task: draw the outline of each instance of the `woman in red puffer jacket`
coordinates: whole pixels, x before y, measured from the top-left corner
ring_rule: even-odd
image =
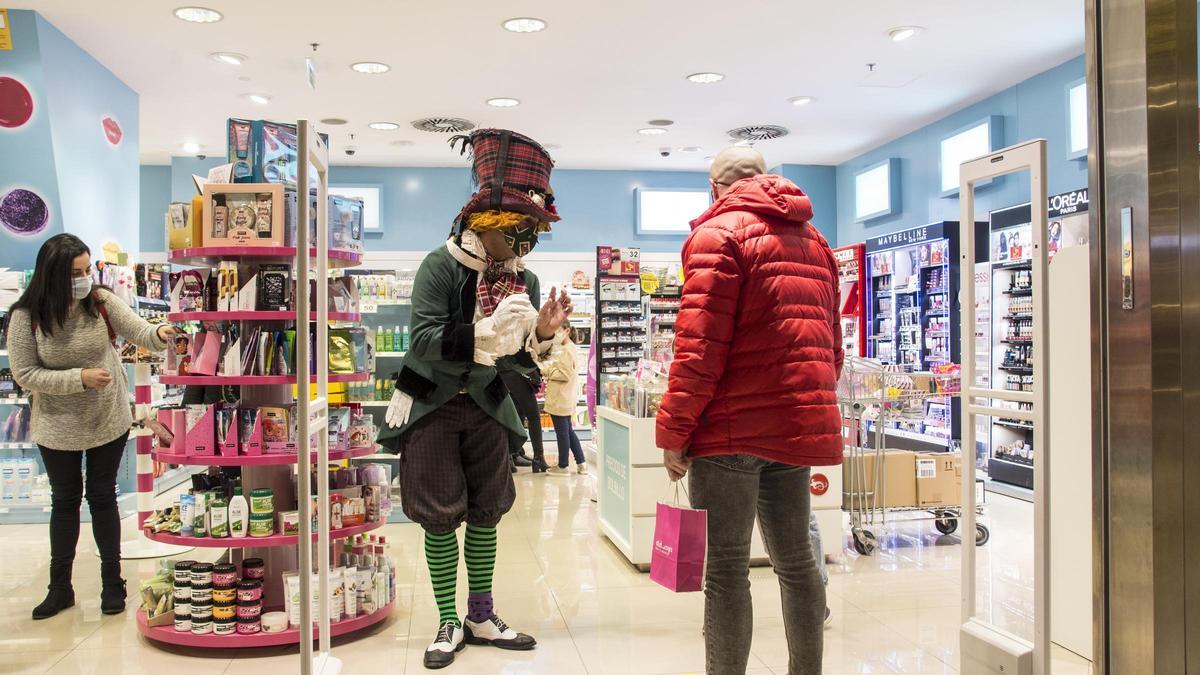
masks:
[[[695,221],[682,253],[685,278],[668,389],[657,415],[657,440],[670,476],[677,481],[690,471],[691,505],[708,512],[708,557],[705,575],[706,672],[712,675],[740,675],[746,672],[753,628],[749,573],[750,544],[756,517],[780,585],[791,675],[820,675],[822,668],[822,628],[827,615],[824,590],[809,535],[811,466],[840,464],[842,456],[841,418],[835,393],[842,362],[837,266],[827,242],[809,222],[813,210],[809,199],[793,182],[767,174],[762,156],[750,148],[732,148],[717,156],[710,171],[715,203]]]

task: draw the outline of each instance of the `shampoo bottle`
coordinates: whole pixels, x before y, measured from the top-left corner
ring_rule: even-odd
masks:
[[[248,533],[249,511],[248,502],[244,496],[240,482],[234,489],[234,495],[230,500],[228,506],[228,524],[230,536],[235,537],[245,537]]]
[[[408,325],[406,325],[403,330],[401,340],[401,344],[400,351],[408,351],[410,347],[410,330]]]

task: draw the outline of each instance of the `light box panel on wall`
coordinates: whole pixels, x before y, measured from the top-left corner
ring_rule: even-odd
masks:
[[[881,162],[868,166],[855,174],[855,222],[863,222],[882,217],[897,214],[900,210],[900,159],[890,158]]]
[[[1089,141],[1088,134],[1088,111],[1086,79],[1079,79],[1067,85],[1067,104],[1068,118],[1067,123],[1068,157],[1072,159],[1086,159]]]
[[[989,154],[1003,146],[1003,116],[994,115],[965,126],[942,139],[940,143],[940,186],[943,196],[957,196],[959,185],[959,168],[964,162]],[[982,187],[981,183],[976,183],[976,187]]]
[[[689,188],[635,188],[635,200],[636,230],[637,234],[657,235],[687,235],[690,231],[690,222],[698,217],[709,207],[711,200],[709,191],[705,189]]]

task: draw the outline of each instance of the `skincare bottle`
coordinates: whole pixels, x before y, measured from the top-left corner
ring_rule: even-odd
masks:
[[[403,330],[401,338],[401,344],[400,351],[408,351],[410,347],[410,330],[408,325],[406,325]]]
[[[179,511],[181,526],[180,535],[187,537],[193,536],[194,510],[194,499],[192,495],[188,494],[180,495],[179,507]]]
[[[383,351],[390,352],[394,350],[393,333],[385,328],[379,329],[383,332],[384,336],[384,347]]]
[[[210,535],[215,538],[221,538],[230,536],[229,532],[228,505],[223,499],[218,498],[213,501],[211,506],[210,517]]]
[[[393,328],[392,334],[393,338],[393,351],[401,352],[403,348],[402,343],[402,334],[398,325]]]
[[[228,506],[228,519],[230,536],[235,537],[244,537],[248,535],[249,513],[249,508],[247,500],[243,495],[243,492],[240,481],[234,489],[234,495],[230,500]]]

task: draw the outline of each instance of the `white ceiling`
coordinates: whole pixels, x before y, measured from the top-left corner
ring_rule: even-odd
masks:
[[[836,164],[1082,53],[1084,4],[1076,0],[773,0],[716,2],[711,0],[606,0],[599,2],[516,0],[372,0],[261,2],[199,0],[226,16],[217,24],[190,24],[174,18],[171,10],[185,0],[86,2],[75,0],[17,0],[9,7],[36,9],[141,94],[141,156],[146,163],[167,163],[185,141],[199,142],[207,155],[224,154],[224,120],[230,116],[275,119],[343,117],[350,125],[330,128],[336,164],[460,166],[466,162],[446,146],[446,136],[418,132],[408,122],[424,116],[463,116],[481,125],[514,128],[550,145],[560,168],[705,169],[704,156],[729,144],[725,131],[745,124],[770,123],[789,127],[791,136],[758,144],[770,163]],[[545,33],[519,35],[502,30],[501,21],[514,16],[537,16],[550,23]],[[320,43],[316,92],[308,90],[303,65],[312,42]],[[378,60],[393,66],[388,74],[370,77],[349,70],[350,62]],[[676,120],[667,136],[643,137],[635,132],[656,117]],[[886,30],[899,25],[921,25],[927,30],[908,42],[892,43]],[[684,76],[697,71],[721,71],[727,79],[715,85],[693,85]],[[239,52],[250,58],[238,68],[210,60],[213,51]],[[520,107],[499,110],[484,104],[491,96],[520,98]],[[786,99],[800,95],[817,96],[817,103],[796,109]],[[396,121],[399,131],[375,131],[366,126],[371,121]],[[240,97],[251,91],[274,97],[262,107]],[[352,131],[358,151],[352,159],[343,154]],[[680,153],[682,146],[703,146],[703,153]],[[669,159],[658,156],[663,146],[674,148]],[[415,141],[409,148],[392,145],[396,140]],[[868,76],[867,63],[876,63],[876,75]]]

